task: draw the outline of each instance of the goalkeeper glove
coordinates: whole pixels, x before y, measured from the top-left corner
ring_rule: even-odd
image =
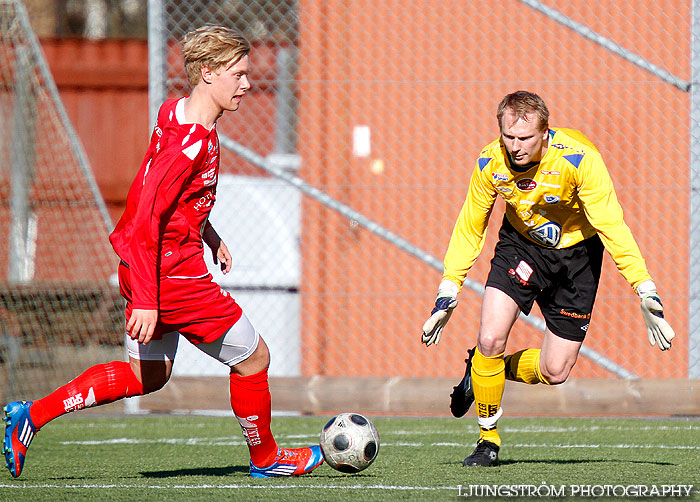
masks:
[[[436,301],[430,317],[425,323],[423,327],[422,340],[426,347],[439,342],[443,330],[452,313],[458,302],[455,298],[460,288],[453,282],[449,280],[442,280],[439,287]]]
[[[663,351],[667,350],[671,348],[671,341],[675,336],[674,330],[664,318],[663,310],[663,306],[657,292],[655,284],[650,279],[639,284],[637,288],[637,293],[641,299],[641,308],[647,328],[648,337],[649,341],[652,346],[657,345]]]

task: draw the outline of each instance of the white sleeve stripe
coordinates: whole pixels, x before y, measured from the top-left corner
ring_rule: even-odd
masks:
[[[185,147],[182,151],[186,156],[192,160],[197,156],[201,149],[202,145],[202,140],[198,140],[198,141],[194,143],[186,148]]]

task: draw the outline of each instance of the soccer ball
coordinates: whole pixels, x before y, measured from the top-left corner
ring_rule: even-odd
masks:
[[[320,446],[326,462],[333,468],[343,473],[356,473],[365,469],[373,462],[377,455],[380,446],[379,435],[375,426],[365,416],[355,413],[341,413],[327,422],[320,435]]]

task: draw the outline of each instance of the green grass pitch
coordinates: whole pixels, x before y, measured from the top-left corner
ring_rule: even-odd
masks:
[[[471,452],[477,433],[475,419],[372,417],[382,438],[378,459],[365,471],[352,475],[339,473],[324,464],[308,476],[263,480],[248,478],[248,455],[239,427],[233,418],[204,416],[81,417],[79,413],[56,420],[39,433],[30,448],[22,477],[13,480],[5,469],[0,480],[0,501],[77,500],[125,501],[140,500],[194,501],[228,500],[317,501],[324,500],[465,500],[470,486],[497,485],[564,486],[570,500],[572,485],[695,485],[688,500],[700,500],[700,419],[503,418],[499,424],[503,443],[500,466],[493,468],[463,468],[460,461]],[[328,416],[273,417],[273,430],[280,445],[292,447],[314,444]],[[490,500],[507,500],[502,497],[486,497]]]

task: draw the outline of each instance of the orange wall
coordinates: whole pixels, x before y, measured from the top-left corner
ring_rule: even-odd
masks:
[[[541,94],[550,107],[553,126],[580,128],[596,143],[606,159],[628,222],[637,238],[665,302],[668,315],[679,335],[672,352],[661,354],[649,346],[637,300],[608,257],[605,263],[604,276],[586,344],[642,377],[682,377],[687,375],[688,150],[689,96],[517,2],[503,4],[459,1],[373,2],[366,0],[303,0],[300,9],[300,136],[303,178],[434,255],[442,259],[479,149],[498,135],[494,110],[504,94],[523,87]],[[426,349],[419,342],[420,329],[432,305],[440,273],[305,198],[303,237],[303,310],[305,369],[308,374],[432,376],[461,375],[465,349],[475,344],[481,298],[469,291],[462,293],[460,304],[437,347]],[[609,37],[677,75],[688,77],[688,52],[689,17],[668,0],[638,10],[609,0],[590,6],[584,1],[569,2],[564,12]],[[352,127],[360,124],[372,127],[372,158],[360,159],[351,156]],[[519,320],[510,339],[509,350],[539,345],[541,336]],[[484,281],[495,241],[493,227],[484,252],[469,277]],[[607,377],[611,374],[581,357],[572,377]],[[370,171],[371,159],[383,159],[386,169],[378,176]],[[500,223],[499,211],[492,218],[494,228]],[[664,40],[654,43],[658,33],[664,33]]]

